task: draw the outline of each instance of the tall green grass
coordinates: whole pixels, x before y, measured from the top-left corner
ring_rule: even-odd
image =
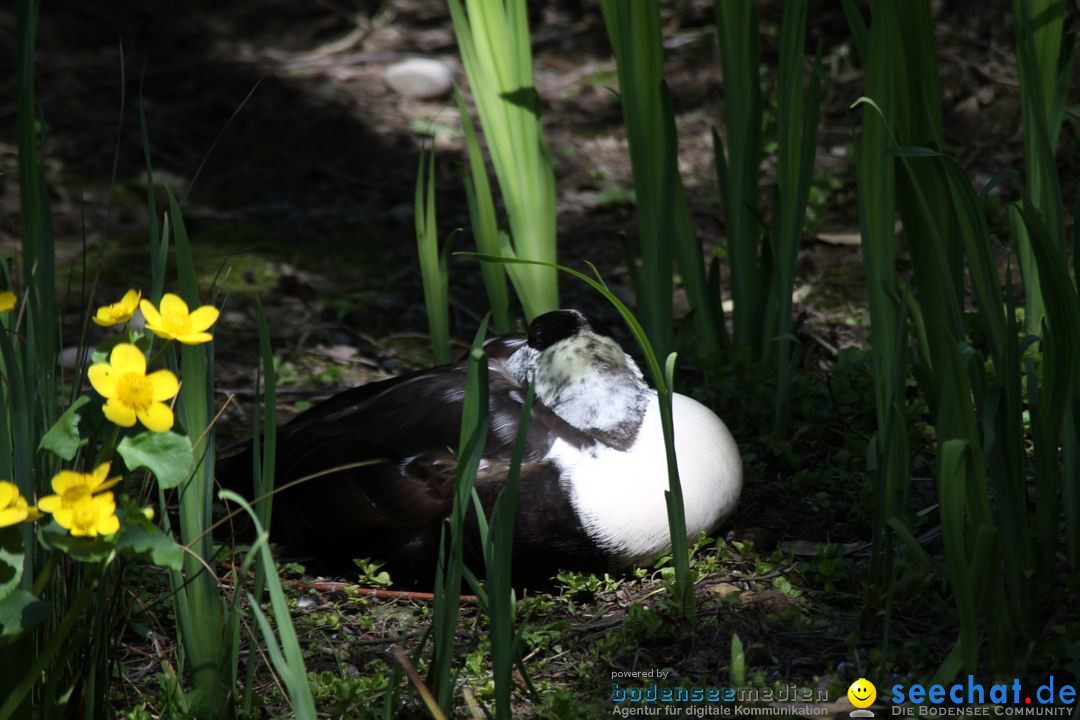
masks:
[[[736,347],[746,349],[754,358],[759,357],[763,333],[759,320],[765,284],[759,264],[759,240],[764,232],[759,213],[759,169],[761,157],[762,107],[759,73],[761,58],[756,3],[752,0],[715,0],[715,14],[724,92],[724,142],[715,134],[716,169],[728,246],[733,302],[733,340]]]
[[[506,211],[510,230],[509,240],[501,245],[501,255],[552,263],[556,258],[556,202],[553,167],[543,136],[538,95],[534,87],[531,45],[525,0],[455,0],[448,0],[455,34]],[[509,266],[509,275],[528,320],[558,307],[557,273],[544,265]],[[474,186],[480,175],[479,165],[471,156],[470,165]],[[485,232],[490,238],[490,217],[484,216]],[[481,190],[474,200],[484,201]]]
[[[942,569],[951,591],[959,625],[956,645],[937,675],[946,681],[958,672],[976,673],[984,659],[993,673],[1019,672],[1028,658],[1016,653],[1017,637],[1029,644],[1043,631],[1038,598],[1046,598],[1056,582],[1059,526],[1072,543],[1080,519],[1070,505],[1077,496],[1077,414],[1080,407],[1080,369],[1067,359],[1080,348],[1080,302],[1051,213],[1041,212],[1026,185],[1011,212],[1013,239],[1021,256],[1029,244],[1032,258],[1024,276],[1028,298],[1034,284],[1048,301],[1036,336],[1030,340],[1020,330],[1010,271],[1002,278],[980,197],[959,164],[944,153],[936,54],[929,2],[875,0],[868,31],[853,12],[854,35],[864,37],[868,97],[862,99],[863,126],[857,149],[861,225],[871,307],[878,431],[871,449],[877,498],[868,611],[883,603],[886,644],[893,596],[899,583],[893,550],[897,540],[914,545],[907,500],[910,489],[910,460],[907,447],[904,344],[910,332],[914,348],[912,371],[931,414],[939,452],[935,471],[946,563]],[[894,207],[901,217],[913,268],[914,294],[904,288],[896,272],[898,248],[893,231]],[[1026,150],[1045,154],[1030,167],[1054,167],[1043,124],[1025,130],[1044,138]],[[964,319],[964,280],[968,278],[978,309],[974,325]],[[1037,75],[1021,73],[1022,95],[1023,85],[1038,82]],[[1034,462],[1028,457],[1027,444],[1034,446]]]
[[[621,103],[629,142],[638,220],[641,262],[640,269],[632,257],[626,257],[634,282],[638,314],[656,352],[664,357],[674,349],[672,260],[674,253],[694,318],[698,345],[704,353],[718,349],[722,328],[719,324],[719,298],[709,292],[702,248],[694,233],[690,211],[679,172],[674,113],[665,80],[659,3],[655,0],[603,0],[602,9],[607,32],[616,59]]]
[[[734,309],[734,348],[749,359],[762,360],[777,373],[774,435],[785,436],[791,416],[791,388],[799,351],[792,330],[792,295],[816,153],[821,95],[821,70],[808,73],[805,42],[809,4],[804,0],[784,3],[780,31],[777,109],[778,138],[775,186],[772,192],[771,217],[767,224],[760,209],[763,105],[759,74],[760,36],[756,5],[752,0],[717,0],[715,7],[721,66],[723,72],[725,143],[715,133],[715,162],[728,246]]]
[[[1026,189],[1036,209],[1043,215],[1052,239],[1056,242],[1063,241],[1065,221],[1060,185],[1054,159],[1065,111],[1069,82],[1072,75],[1072,56],[1062,56],[1064,31],[1065,0],[1014,0],[1012,11],[1016,42],[1016,54],[1020,80],[1020,102],[1023,126],[1026,172]],[[1015,203],[1012,207],[1012,231],[1018,242],[1018,251],[1025,288],[1025,328],[1031,335],[1039,334],[1045,314],[1045,304],[1031,240],[1019,215],[1020,206]]]
[[[486,317],[475,335],[469,357],[453,500],[449,521],[442,528],[439,560],[435,579],[436,601],[432,623],[434,650],[429,681],[439,708],[449,717],[452,711],[454,680],[453,674],[454,640],[457,631],[461,587],[464,577],[464,557],[466,517],[472,504],[473,489],[486,442],[488,427],[488,365],[482,348],[487,326]]]
[[[459,89],[455,87],[454,94],[464,131],[468,163],[463,172],[471,227],[478,252],[498,256],[502,244],[508,241],[499,229],[495,207],[484,157],[472,119]],[[497,333],[506,334],[513,331],[514,324],[511,318],[509,297],[506,285],[506,270],[500,265],[488,263],[481,268],[492,314],[492,322]]]
[[[414,219],[420,268],[426,309],[434,356],[437,365],[450,362],[451,340],[449,322],[448,272],[447,264],[449,241],[440,250],[436,217],[435,186],[435,155],[434,148],[429,152],[421,152],[415,190]]]

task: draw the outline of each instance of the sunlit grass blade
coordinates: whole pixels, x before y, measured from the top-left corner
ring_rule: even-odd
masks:
[[[438,365],[450,362],[450,342],[447,268],[440,251],[436,216],[435,193],[435,156],[433,148],[430,152],[421,152],[416,180],[414,214],[417,245],[425,302],[434,358]]]
[[[465,0],[449,0],[449,6],[455,34],[508,217],[512,247],[502,249],[516,257],[551,263],[556,259],[556,219],[554,171],[543,137],[539,111],[539,99],[533,83],[532,53],[525,0]],[[509,267],[508,272],[528,320],[558,307],[557,274],[547,266]]]
[[[500,239],[495,207],[484,158],[473,122],[459,89],[455,86],[454,93],[464,131],[468,164],[463,173],[471,225],[477,250],[482,253],[496,255],[500,254]],[[505,270],[501,265],[486,264],[481,268],[491,309],[493,322],[496,332],[505,334],[513,331]]]

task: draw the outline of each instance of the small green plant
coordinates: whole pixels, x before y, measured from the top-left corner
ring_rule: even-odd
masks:
[[[373,561],[369,558],[353,559],[354,564],[358,567],[357,584],[367,587],[389,587],[392,583],[390,575],[386,570],[382,570],[383,563]]]
[[[562,586],[562,594],[572,597],[579,594],[586,593],[594,595],[601,594],[607,594],[615,592],[624,582],[621,578],[615,578],[606,572],[602,575],[570,571],[564,571],[556,574],[556,579]]]

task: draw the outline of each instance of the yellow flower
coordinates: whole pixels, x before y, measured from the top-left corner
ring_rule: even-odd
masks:
[[[0,481],[0,527],[6,527],[28,520],[33,520],[40,516],[36,509],[29,506],[27,500],[20,495],[18,488],[14,483],[7,481]]]
[[[120,343],[112,349],[108,363],[96,363],[88,369],[88,377],[95,390],[107,400],[103,408],[105,418],[122,427],[132,427],[137,420],[152,432],[163,432],[169,430],[174,424],[173,412],[163,401],[174,398],[180,389],[176,375],[166,369],[147,374],[145,356],[134,344]]]
[[[121,300],[115,303],[99,307],[95,315],[92,319],[95,324],[105,327],[128,322],[137,310],[141,296],[141,292],[130,288],[125,294]]]
[[[107,462],[95,468],[91,474],[72,471],[62,471],[52,478],[51,485],[55,494],[42,497],[37,505],[41,510],[51,514],[60,526],[70,530],[72,535],[93,537],[99,534],[108,535],[116,532],[119,528],[119,521],[115,514],[115,501],[112,492],[103,492],[120,481],[119,477],[106,480],[111,464]]]
[[[167,293],[162,298],[159,311],[150,301],[143,299],[140,305],[146,321],[146,328],[163,339],[174,339],[186,344],[199,344],[211,341],[213,336],[206,331],[218,320],[219,310],[211,305],[202,306],[191,312],[185,302],[175,294]]]
[[[15,293],[11,291],[0,292],[0,313],[6,313],[12,311],[16,305],[17,297]]]

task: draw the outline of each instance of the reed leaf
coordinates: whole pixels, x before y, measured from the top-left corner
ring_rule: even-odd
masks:
[[[533,82],[532,56],[525,0],[464,0],[448,0],[455,35],[508,217],[511,243],[500,250],[503,254],[550,263],[556,259],[556,204],[553,165],[543,138],[538,97]],[[544,266],[507,268],[528,320],[558,307],[557,273]]]
[[[467,369],[454,495],[449,521],[442,528],[439,559],[435,585],[436,601],[433,621],[434,653],[430,668],[429,683],[442,711],[449,716],[452,708],[454,642],[457,626],[464,561],[464,528],[477,473],[486,442],[488,426],[488,365],[482,347],[489,319],[485,316],[473,339]]]
[[[734,344],[739,347],[755,349],[761,347],[760,308],[767,276],[763,277],[758,265],[758,241],[761,234],[758,214],[759,170],[761,153],[762,102],[758,76],[761,58],[755,0],[715,0],[715,12],[724,90],[724,113],[726,162],[718,144],[716,150],[724,222],[731,260],[731,276],[734,305]]]
[[[450,360],[451,341],[449,326],[448,271],[444,256],[439,250],[435,198],[435,154],[433,149],[429,152],[421,152],[419,162],[415,191],[414,215],[418,254],[425,302],[434,358],[437,364],[447,364]]]
[[[803,87],[805,58],[804,53],[808,3],[804,0],[789,0],[784,6],[780,41],[778,119],[779,149],[771,242],[775,267],[767,308],[774,313],[775,323],[766,324],[769,344],[775,348],[778,377],[774,434],[785,436],[790,419],[791,385],[795,362],[792,331],[792,300],[798,251],[800,247],[817,145],[817,133],[821,95],[821,72],[811,72],[809,86],[804,95]],[[770,348],[763,348],[763,356],[770,355]]]
[[[212,344],[200,345],[183,345],[180,350],[184,388],[178,404],[178,416],[189,438],[202,440],[191,480],[180,491],[180,522],[182,542],[207,562],[213,558],[212,538],[205,531],[211,524],[212,493],[214,486],[214,441],[210,426],[213,404],[213,371]],[[190,554],[184,554],[183,581],[174,573],[173,579],[181,637],[192,682],[200,694],[199,714],[203,717],[213,717],[223,705],[226,692],[223,680],[227,675],[223,663],[227,657],[222,624],[222,602],[213,576],[205,572],[202,563]],[[167,190],[171,216],[180,295],[191,308],[201,305],[192,251],[179,205],[171,190]]]

